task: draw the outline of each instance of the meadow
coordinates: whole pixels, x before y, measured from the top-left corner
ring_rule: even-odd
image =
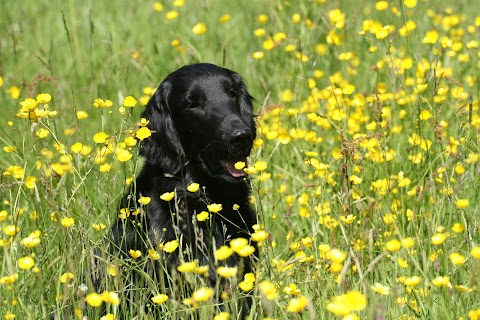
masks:
[[[179,0],[143,1],[8,1],[0,1],[0,195],[0,316],[4,319],[45,319],[51,311],[73,309],[78,319],[150,319],[149,310],[158,309],[165,319],[235,319],[236,300],[250,290],[254,300],[250,319],[480,319],[480,139],[479,84],[480,56],[480,4],[476,1],[398,0],[394,1],[314,0],[187,1]],[[143,163],[137,151],[141,136],[140,112],[164,76],[188,63],[213,62],[240,73],[255,100],[258,134],[247,170],[252,182],[252,204],[260,216],[253,239],[258,242],[260,255],[255,272],[240,279],[232,269],[220,273],[232,283],[228,294],[207,287],[200,266],[183,264],[177,275],[194,286],[192,296],[167,295],[155,284],[138,293],[148,308],[130,308],[122,299],[121,278],[133,270],[125,267],[109,270],[112,286],[98,293],[81,275],[89,267],[90,258],[120,214],[119,201]],[[158,253],[178,250],[172,243],[145,253],[132,253],[132,268],[158,258]],[[214,303],[222,298],[228,307],[221,312]]]

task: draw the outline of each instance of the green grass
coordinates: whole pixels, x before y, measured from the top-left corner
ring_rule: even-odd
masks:
[[[113,4],[103,1],[1,1],[0,6],[0,97],[2,112],[0,123],[0,261],[0,316],[9,319],[45,319],[51,311],[73,306],[90,320],[102,317],[93,307],[86,307],[81,273],[88,268],[90,258],[117,217],[119,202],[126,188],[126,181],[142,166],[136,146],[128,149],[133,155],[131,161],[119,162],[114,152],[105,156],[112,169],[102,173],[96,160],[104,144],[96,144],[92,136],[101,131],[109,135],[113,151],[134,130],[143,107],[139,104],[122,115],[119,111],[125,97],[148,98],[143,88],[156,87],[167,74],[188,63],[211,62],[240,72],[257,103],[259,138],[248,164],[265,161],[268,169],[252,174],[254,204],[269,238],[263,242],[256,271],[252,318],[330,319],[344,315],[366,319],[479,319],[479,192],[480,118],[478,109],[480,53],[478,35],[480,27],[479,6],[476,1],[419,1],[412,10],[401,1],[392,1],[384,11],[376,10],[374,1],[191,1],[177,8],[172,1],[163,1],[163,11],[154,11],[152,2],[119,1]],[[212,318],[218,311],[211,300],[199,303],[196,314],[184,301],[188,294],[180,288],[169,293],[168,301],[155,306],[168,318]],[[17,117],[24,100],[48,92],[52,97],[47,109],[58,113],[35,122]],[[136,309],[121,300],[119,305],[107,304],[107,311],[115,315],[122,309],[125,318],[149,319],[148,310]],[[158,281],[145,276],[146,289],[137,291],[136,301],[148,301],[149,294],[163,293]],[[235,285],[244,279],[232,279],[232,292],[227,299],[232,315],[242,293]],[[186,282],[195,290],[205,286],[202,276],[188,274],[172,280]],[[150,261],[147,256],[129,261],[120,272],[124,275]],[[96,98],[112,100],[113,106],[105,110],[92,107]],[[93,149],[85,157],[70,150],[76,142]],[[40,244],[26,247],[24,239],[38,229]],[[299,296],[305,296],[308,303],[302,312],[291,312]],[[121,294],[129,289],[112,279],[107,290]],[[192,27],[201,21],[209,28],[205,34],[193,34]],[[23,257],[32,257],[35,263],[31,269],[21,269]],[[279,291],[260,289],[261,281],[271,281]],[[385,296],[371,288],[377,283],[390,288]],[[283,288],[294,283],[300,293],[288,295]],[[68,271],[75,276],[67,283],[61,283],[60,276]],[[410,19],[416,26],[407,35],[402,28]],[[176,20],[165,19],[167,11],[179,11]],[[66,228],[61,221],[70,216],[75,224]],[[77,119],[76,111],[87,111],[88,119]],[[35,134],[42,128],[49,133],[44,139]],[[228,13],[232,20],[221,24],[220,17]],[[268,15],[267,23],[257,21],[260,14]],[[107,228],[97,231],[93,226],[102,222]],[[264,57],[256,60],[253,53],[263,51]],[[438,41],[432,41],[432,30],[438,31]],[[450,278],[442,288],[439,276]],[[266,32],[262,37],[253,34],[258,28]],[[345,258],[331,255],[338,248]],[[336,20],[339,8],[346,18]],[[411,284],[414,276],[421,278],[417,285]],[[299,14],[299,23],[294,23],[292,15]],[[457,252],[466,259],[454,259]],[[87,294],[94,290],[87,283]],[[13,96],[16,87],[21,95]]]

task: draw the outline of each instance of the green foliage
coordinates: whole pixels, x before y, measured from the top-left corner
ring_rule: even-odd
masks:
[[[119,214],[119,200],[142,164],[134,139],[142,126],[139,116],[149,96],[167,74],[188,63],[211,62],[239,72],[255,99],[259,135],[247,169],[253,181],[253,203],[259,214],[260,259],[252,280],[231,278],[231,292],[223,295],[233,320],[242,292],[237,285],[251,287],[254,298],[251,318],[327,319],[333,317],[403,319],[478,319],[480,315],[478,274],[480,265],[479,195],[480,119],[478,103],[480,55],[478,35],[480,20],[477,1],[414,1],[287,1],[265,0],[239,1],[164,1],[160,3],[137,1],[25,1],[1,1],[0,6],[0,97],[3,112],[0,121],[0,295],[3,305],[0,315],[6,319],[46,319],[51,311],[72,308],[90,319],[109,319],[92,305],[103,303],[109,316],[147,319],[153,307],[167,318],[225,318],[214,303],[223,294],[217,290],[209,291],[198,268],[162,280],[146,272],[142,289],[133,292],[121,279],[155,259],[153,252],[101,271],[108,277],[107,292],[95,297],[91,283],[83,283],[82,272],[89,269],[92,255]],[[135,97],[135,107],[123,107],[126,97]],[[163,283],[178,286],[166,293]],[[126,304],[125,298],[141,304]]]

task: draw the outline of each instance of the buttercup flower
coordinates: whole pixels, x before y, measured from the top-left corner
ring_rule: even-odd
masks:
[[[126,107],[130,107],[134,108],[137,103],[137,100],[133,97],[132,96],[128,96],[124,99],[123,104],[123,106]]]
[[[168,300],[168,296],[164,294],[158,294],[151,298],[151,300],[156,304],[161,304]]]
[[[138,139],[142,141],[147,138],[151,136],[152,133],[151,133],[150,129],[145,126],[141,126],[137,131],[135,135]]]

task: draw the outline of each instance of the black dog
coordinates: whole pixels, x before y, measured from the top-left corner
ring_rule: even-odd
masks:
[[[167,76],[148,103],[142,117],[149,121],[147,126],[153,134],[141,143],[140,152],[145,158],[146,162],[132,189],[123,200],[120,208],[128,208],[131,214],[125,219],[120,219],[113,225],[113,244],[116,250],[127,257],[130,250],[140,250],[145,256],[150,248],[158,249],[158,245],[177,239],[180,245],[176,252],[164,255],[162,259],[166,270],[174,270],[182,260],[198,260],[198,265],[209,265],[208,283],[214,287],[218,282],[214,254],[215,249],[228,244],[231,239],[242,238],[250,239],[253,225],[257,223],[257,216],[249,204],[250,193],[248,181],[243,171],[235,169],[234,164],[239,161],[246,162],[246,158],[250,153],[256,134],[251,97],[239,74],[211,64],[194,64],[183,67]],[[251,257],[243,258],[235,254],[221,263],[230,266],[240,266],[243,274],[252,270]],[[197,221],[196,214],[207,210],[207,204],[222,204],[222,210],[217,213],[211,213],[209,219],[203,222]],[[141,212],[137,215],[140,206],[137,201],[142,196],[151,198],[151,202],[143,207]],[[161,200],[160,195],[174,191],[175,197],[169,201]],[[199,191],[191,192],[186,189],[192,183],[199,183]]]

